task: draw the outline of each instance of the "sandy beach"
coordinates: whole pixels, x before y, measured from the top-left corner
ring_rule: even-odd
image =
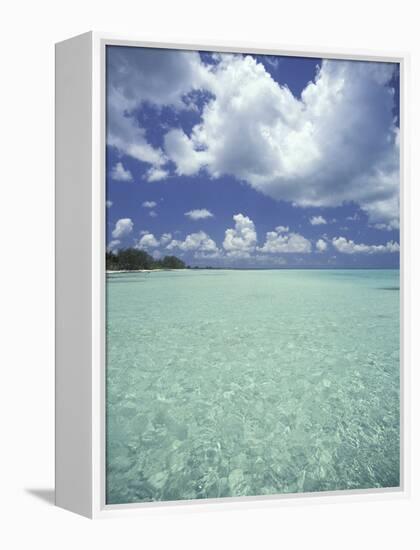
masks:
[[[162,268],[159,268],[155,269],[150,269],[128,270],[106,270],[106,274],[112,274],[131,273],[144,273],[157,272],[178,271],[184,271],[187,269],[178,269]]]

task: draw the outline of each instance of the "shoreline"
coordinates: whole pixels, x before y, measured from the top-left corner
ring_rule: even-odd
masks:
[[[147,269],[125,270],[106,270],[106,274],[111,274],[132,273],[146,273],[157,272],[178,271],[187,271],[187,269],[185,268],[176,269],[166,268],[157,268],[155,269]]]
[[[336,267],[334,268],[330,267],[326,268],[322,267],[287,267],[276,268],[272,267],[264,268],[243,268],[221,267],[213,267],[209,268],[203,267],[194,267],[192,268],[163,268],[149,269],[127,270],[106,270],[106,274],[142,273],[187,271],[220,271],[224,270],[229,271],[303,271],[400,271],[400,269],[391,267],[387,268],[367,267],[369,268],[361,267],[357,268],[353,267]]]

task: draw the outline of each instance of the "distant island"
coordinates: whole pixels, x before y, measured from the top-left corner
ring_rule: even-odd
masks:
[[[388,268],[347,265],[339,266],[321,266],[317,265],[299,266],[284,266],[268,267],[260,266],[238,267],[224,265],[218,266],[205,265],[201,266],[196,265],[192,266],[188,265],[182,260],[175,256],[165,256],[160,259],[156,259],[144,250],[133,248],[127,248],[112,252],[110,251],[106,252],[106,272],[152,271],[184,269],[199,270],[224,270],[237,271],[294,270],[323,270],[327,271],[332,270],[372,270],[376,271],[381,270],[397,270],[400,268]]]
[[[112,252],[106,252],[106,271],[147,271],[163,269],[183,269],[187,268],[186,264],[180,259],[175,256],[166,256],[161,259],[155,259],[148,253],[146,251],[133,248],[120,249],[116,253]]]

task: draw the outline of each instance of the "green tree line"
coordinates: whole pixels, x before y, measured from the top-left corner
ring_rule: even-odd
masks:
[[[133,248],[120,249],[116,252],[106,252],[106,269],[110,271],[121,270],[161,269],[181,269],[186,267],[186,264],[181,260],[175,256],[166,256],[162,259],[156,260],[149,254],[146,251]]]

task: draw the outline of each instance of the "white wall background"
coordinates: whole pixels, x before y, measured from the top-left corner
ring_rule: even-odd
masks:
[[[52,498],[53,470],[53,186],[54,42],[93,29],[161,40],[176,38],[186,41],[235,40],[293,45],[407,51],[412,53],[412,209],[414,219],[419,197],[418,187],[419,165],[418,159],[420,76],[420,47],[415,2],[354,0],[347,2],[332,0],[261,0],[229,2],[225,0],[155,0],[146,2],[123,0],[15,0],[2,3],[0,17],[1,32],[0,127],[1,240],[0,301],[1,322],[0,369],[0,498],[1,514],[0,543],[3,548],[148,548],[233,548],[412,549],[420,547],[419,522],[419,406],[418,345],[413,352],[411,384],[413,389],[412,442],[413,485],[411,498],[407,500],[312,505],[304,501],[265,510],[194,512],[184,514],[166,511],[128,519],[91,522],[51,506],[44,498]],[[412,219],[413,341],[419,322],[418,298],[419,256],[415,235],[420,235],[418,220]]]

